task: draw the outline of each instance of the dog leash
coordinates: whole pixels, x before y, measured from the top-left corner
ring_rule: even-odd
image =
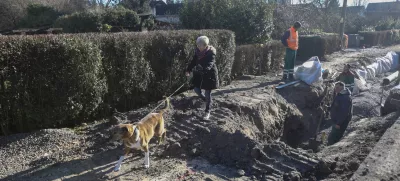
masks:
[[[152,113],[163,104],[165,104],[163,103],[167,100],[162,101],[160,104],[159,104],[144,117],[146,117]],[[171,98],[174,94],[178,92],[182,87],[186,85],[186,83],[183,84],[170,95],[166,98]]]

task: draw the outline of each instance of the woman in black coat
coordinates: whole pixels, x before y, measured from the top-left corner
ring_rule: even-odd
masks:
[[[193,77],[192,82],[194,86],[194,90],[202,100],[206,101],[206,106],[204,118],[206,120],[208,120],[210,116],[212,100],[211,95],[211,91],[218,88],[219,84],[218,74],[218,70],[215,62],[216,52],[215,48],[209,45],[209,41],[208,37],[204,36],[198,37],[196,42],[197,46],[193,59],[186,69],[186,76],[190,76],[190,72],[193,72]],[[205,94],[202,93],[202,90],[206,90],[204,92]]]

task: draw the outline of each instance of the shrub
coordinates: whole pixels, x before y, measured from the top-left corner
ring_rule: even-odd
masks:
[[[102,70],[100,50],[96,44],[72,37],[67,38],[52,36],[32,36],[26,37],[18,36],[6,36],[0,38],[0,67],[3,71],[1,83],[2,87],[0,100],[1,114],[0,123],[3,129],[3,134],[5,130],[14,131],[27,131],[33,129],[46,128],[79,123],[93,114],[100,104],[106,89]]]
[[[246,1],[240,0],[203,0],[190,3],[186,1],[180,12],[180,19],[184,27],[188,29],[210,29],[214,28],[221,29],[228,29],[234,31],[236,35],[236,40],[238,44],[257,43],[264,43],[270,39],[270,35],[273,29],[273,14],[272,16],[273,6],[264,1],[258,0],[250,0]]]
[[[280,66],[283,60],[284,52],[285,48],[280,41],[272,41],[265,44],[254,44],[238,46],[235,53],[235,60],[232,69],[232,76],[235,77],[247,74],[248,75],[262,75],[268,72],[272,72],[280,69]]]
[[[364,27],[367,23],[368,25],[367,18],[362,16],[356,15],[348,15],[346,18],[345,29],[345,33],[348,34],[356,34],[363,29],[363,25]]]
[[[154,28],[155,24],[154,19],[152,18],[148,18],[144,20],[142,24],[142,27],[147,28],[147,30],[152,30]]]
[[[48,6],[37,4],[32,4],[27,6],[27,14],[19,23],[19,27],[26,28],[34,28],[39,27],[52,25],[55,21],[61,14],[53,8]]]
[[[381,45],[387,46],[400,43],[400,30],[388,30],[386,31],[366,32],[362,32],[358,33],[365,39],[360,41],[360,43],[367,46],[368,47],[372,46]]]
[[[103,28],[104,23],[113,27],[121,27],[124,29],[134,30],[140,22],[140,18],[134,11],[119,7],[113,8],[105,10],[101,9],[94,9],[89,11],[79,12],[64,16],[59,18],[56,22],[54,26],[57,27],[63,28],[64,32],[69,33],[97,32],[100,32]],[[122,28],[118,28],[119,32]]]
[[[0,38],[0,76],[4,69],[8,71],[0,78],[0,107],[1,111],[0,124],[3,128],[1,133],[20,131],[28,131],[33,129],[73,125],[97,116],[105,116],[115,108],[121,111],[125,111],[136,108],[160,99],[165,95],[170,94],[181,85],[187,81],[184,72],[188,62],[193,58],[196,38],[201,35],[209,36],[212,45],[216,47],[217,51],[216,61],[218,66],[221,85],[229,84],[235,48],[235,44],[233,32],[224,30],[205,30],[201,31],[164,31],[141,33],[91,34],[78,34],[35,36],[9,36]]]
[[[107,9],[103,15],[103,23],[113,26],[132,27],[138,26],[137,25],[140,23],[140,19],[138,15],[134,11],[120,7],[115,8]]]
[[[380,31],[396,29],[400,29],[400,19],[395,19],[391,17],[387,17],[381,20],[376,24],[375,29],[376,31]]]
[[[272,35],[273,39],[280,39],[284,32],[290,28],[296,21],[300,21],[302,24],[301,31],[300,29],[299,33],[304,34],[313,34],[323,30],[322,22],[324,17],[320,9],[310,3],[311,4],[293,5],[281,6],[277,6],[274,12],[274,19],[273,17],[274,29]]]
[[[98,11],[90,10],[92,11],[77,12],[70,15],[66,15],[61,17],[57,19],[54,25],[55,27],[59,28],[63,28],[63,32],[68,33],[74,33],[95,32],[99,32],[101,29],[103,23],[102,16],[102,12]]]
[[[124,8],[130,9],[136,12],[141,14],[142,13],[147,13],[151,11],[150,2],[152,1],[148,0],[119,0],[119,6],[126,7]]]

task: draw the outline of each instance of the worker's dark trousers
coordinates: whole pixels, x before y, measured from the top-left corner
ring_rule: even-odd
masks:
[[[286,53],[284,61],[284,68],[283,77],[284,79],[289,78],[293,78],[294,68],[296,57],[296,55],[297,51],[295,50],[289,49],[291,48],[286,48]]]
[[[328,145],[330,145],[334,144],[340,140],[343,136],[345,132],[345,131],[347,128],[349,121],[346,121],[346,122],[341,125],[340,124],[340,129],[337,129],[335,126],[336,124],[333,125],[329,136],[328,139]]]

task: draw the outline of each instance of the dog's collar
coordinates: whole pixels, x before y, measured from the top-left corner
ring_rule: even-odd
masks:
[[[135,141],[138,141],[140,137],[140,135],[139,128],[136,126],[133,132],[135,133],[136,137],[135,136]]]

